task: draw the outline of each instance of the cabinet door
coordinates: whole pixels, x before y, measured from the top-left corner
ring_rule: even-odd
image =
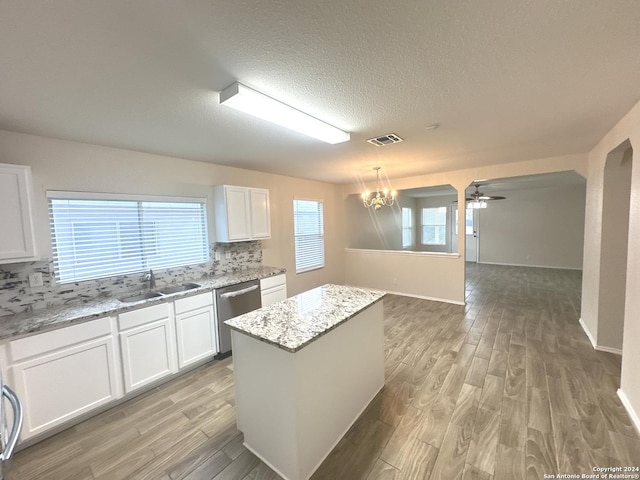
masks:
[[[262,291],[262,307],[264,307],[280,301],[286,300],[287,294],[286,285],[281,285],[276,287],[275,287]]]
[[[120,341],[125,389],[127,393],[172,373],[176,372],[175,347],[175,340],[170,318],[161,319],[141,326],[120,332]]]
[[[271,238],[270,227],[270,218],[269,195],[269,191],[265,189],[250,189],[251,221],[251,226],[252,238],[259,239]]]
[[[33,230],[31,212],[31,184],[30,169],[23,166],[0,164],[0,207],[0,259],[0,263],[6,263],[32,260],[35,256],[35,241]]]
[[[24,413],[24,424],[20,438],[24,440],[118,398],[119,392],[117,365],[114,349],[114,340],[112,335],[83,343],[51,353],[34,357],[32,359],[14,364],[11,369],[16,391],[23,405]]]
[[[214,356],[217,352],[217,348],[214,312],[213,306],[211,306],[184,313],[176,316],[176,321],[178,352],[178,365],[180,369],[205,358]]]
[[[227,215],[228,233],[228,241],[249,240],[251,236],[250,225],[250,209],[249,202],[250,202],[248,189],[243,187],[225,186],[226,211]]]

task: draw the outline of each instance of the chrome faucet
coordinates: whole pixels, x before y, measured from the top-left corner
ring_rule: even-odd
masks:
[[[144,280],[149,282],[149,289],[152,290],[156,288],[156,280],[153,272],[151,268],[144,278]]]

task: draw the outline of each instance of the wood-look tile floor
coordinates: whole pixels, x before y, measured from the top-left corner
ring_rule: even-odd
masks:
[[[547,269],[470,265],[467,270],[467,307],[397,296],[385,298],[386,381],[383,389],[313,476],[313,480],[399,479],[528,479],[543,479],[545,474],[591,474],[593,466],[640,466],[640,439],[616,394],[620,373],[620,357],[594,351],[578,323],[581,278],[579,272]],[[277,475],[242,446],[242,435],[235,427],[232,363],[228,360],[211,363],[16,454],[7,478],[11,480],[126,479],[250,480],[279,479]]]

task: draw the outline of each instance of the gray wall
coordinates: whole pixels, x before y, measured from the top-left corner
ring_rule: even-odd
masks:
[[[349,248],[384,250],[403,250],[402,243],[402,233],[401,208],[413,208],[413,240],[412,245],[404,250],[440,252],[452,252],[451,237],[453,226],[451,222],[451,203],[457,199],[456,194],[416,198],[407,196],[400,192],[396,202],[392,207],[385,207],[377,212],[370,208],[364,208],[360,196],[353,194],[348,196],[345,202],[347,211],[346,219],[347,223],[346,228]],[[421,209],[430,207],[447,207],[447,218],[446,245],[441,246],[433,245],[421,245]]]
[[[346,225],[348,248],[384,250],[402,250],[401,217],[401,207],[409,207],[415,209],[415,199],[404,196],[400,193],[393,207],[384,207],[377,212],[370,208],[364,208],[360,196],[355,194],[350,195],[345,199],[347,225]]]
[[[508,199],[489,202],[488,208],[480,210],[479,227],[479,263],[488,263],[582,269],[586,185],[579,184],[500,192]]]

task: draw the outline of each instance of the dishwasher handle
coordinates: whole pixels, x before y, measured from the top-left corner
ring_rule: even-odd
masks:
[[[23,418],[23,413],[21,404],[16,394],[8,386],[4,385],[2,388],[2,396],[7,398],[13,409],[13,424],[12,429],[4,449],[0,457],[2,461],[8,460],[10,458],[17,443],[18,437],[22,428]]]
[[[235,291],[224,293],[219,296],[224,299],[236,297],[250,292],[255,290],[259,288],[259,285],[254,285],[249,287]]]

